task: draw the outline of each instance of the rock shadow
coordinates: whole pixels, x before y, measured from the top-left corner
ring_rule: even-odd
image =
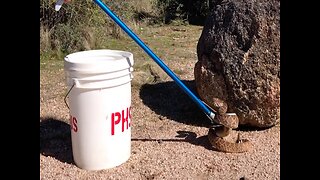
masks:
[[[205,127],[210,127],[210,120],[205,114],[189,96],[174,82],[170,81],[171,82],[161,82],[153,84],[144,84],[140,89],[140,97],[143,103],[152,109],[156,114],[167,117],[169,119],[179,122],[191,125]],[[195,89],[195,84],[194,80],[190,81],[185,80],[181,82],[183,82],[195,95],[199,97]]]
[[[70,125],[60,120],[48,117],[44,118],[39,118],[41,119],[40,124],[40,153],[45,156],[51,156],[64,163],[74,164],[72,152],[71,134],[70,129]]]

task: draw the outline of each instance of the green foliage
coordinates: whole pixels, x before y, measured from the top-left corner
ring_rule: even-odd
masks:
[[[184,21],[191,24],[196,24],[201,25],[205,22],[204,21],[210,10],[209,4],[211,4],[210,0],[162,0],[158,0],[157,3],[158,8],[162,9],[162,13],[161,15],[163,18],[165,23],[171,23],[172,21],[176,22],[179,21]]]
[[[65,24],[58,24],[55,28],[54,34],[52,34],[53,44],[53,48],[56,49],[60,49],[64,52],[72,52],[72,50],[83,50],[85,49],[82,43],[84,41],[84,37],[82,32],[78,29],[79,27],[80,26],[73,27],[69,25]]]

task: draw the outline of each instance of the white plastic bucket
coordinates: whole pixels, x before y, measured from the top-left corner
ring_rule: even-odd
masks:
[[[114,50],[96,50],[82,51],[67,55],[64,59],[64,66],[69,93],[67,94],[68,98],[70,113],[70,119],[73,159],[75,163],[79,168],[89,170],[98,170],[112,168],[117,166],[125,162],[129,159],[131,152],[131,130],[130,126],[131,118],[131,84],[133,67],[133,55],[129,52]]]

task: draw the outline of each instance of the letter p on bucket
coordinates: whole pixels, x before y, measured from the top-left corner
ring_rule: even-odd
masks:
[[[116,50],[100,49],[102,50],[91,50],[78,52],[67,55],[64,59],[64,67],[68,92],[66,97],[68,97],[68,105],[70,112],[70,124],[73,158],[77,166],[82,169],[91,170],[97,170],[113,168],[125,162],[130,158],[131,150],[131,84],[133,68],[133,54],[129,52]]]

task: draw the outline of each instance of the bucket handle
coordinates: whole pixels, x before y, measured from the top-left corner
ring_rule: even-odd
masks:
[[[77,83],[74,82],[70,89],[68,91],[65,97],[64,96],[64,101],[68,109],[70,110],[69,106],[66,100],[69,94],[75,85]]]

